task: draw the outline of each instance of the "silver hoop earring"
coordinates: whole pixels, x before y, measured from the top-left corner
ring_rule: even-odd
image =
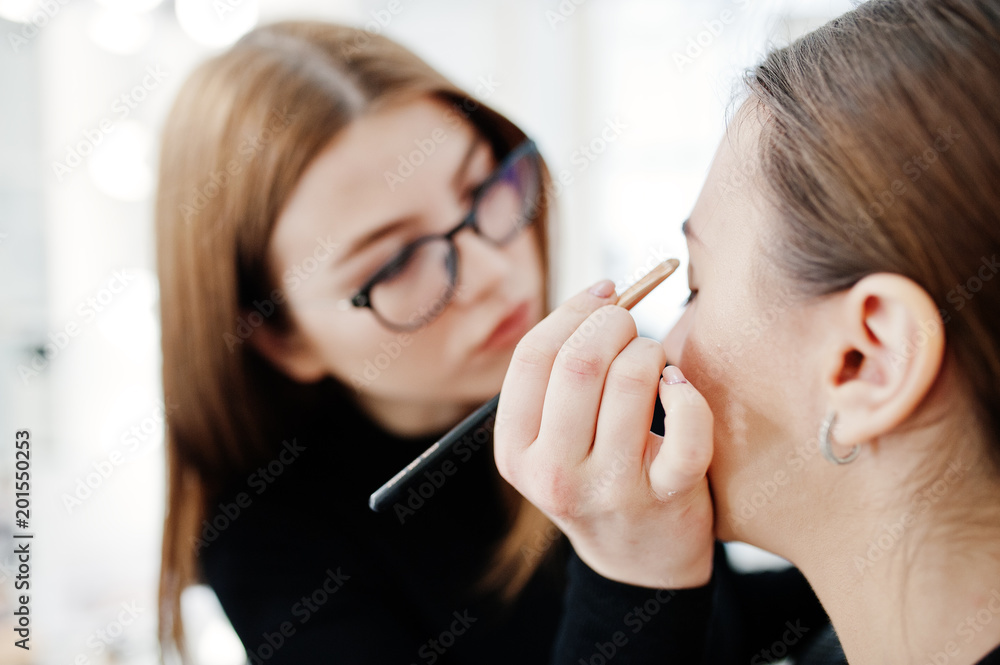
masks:
[[[819,435],[820,449],[824,457],[829,461],[836,464],[846,464],[851,462],[856,459],[860,452],[860,445],[855,445],[849,453],[843,457],[837,457],[833,451],[832,435],[832,431],[836,418],[836,410],[830,410],[821,425]]]

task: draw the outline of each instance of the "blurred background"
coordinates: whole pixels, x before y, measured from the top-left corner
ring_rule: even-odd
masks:
[[[679,226],[693,205],[734,103],[739,75],[772,44],[782,44],[852,7],[842,0],[338,0],[0,0],[0,326],[0,600],[0,663],[155,663],[155,597],[164,502],[164,468],[158,314],[152,215],[159,131],[176,91],[192,67],[259,24],[289,18],[312,18],[351,23],[399,40],[462,86],[513,119],[537,141],[554,174],[566,173],[557,197],[556,301],[605,276],[624,286],[665,257],[687,258]],[[28,428],[32,434],[32,486],[31,651],[13,648],[13,431]],[[184,613],[197,663],[229,665],[245,662],[245,654],[209,588],[197,586],[185,593]],[[634,310],[642,334],[660,338],[674,321],[686,292],[685,276],[677,276]],[[734,552],[749,566],[770,564],[746,549]]]

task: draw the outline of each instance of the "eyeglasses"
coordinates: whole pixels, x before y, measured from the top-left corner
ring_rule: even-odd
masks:
[[[454,238],[466,226],[496,247],[503,247],[534,222],[538,215],[542,189],[540,159],[536,145],[530,140],[524,140],[503,161],[474,191],[470,210],[454,228],[442,234],[422,236],[407,245],[369,278],[355,295],[338,303],[343,310],[350,307],[369,308],[383,325],[396,331],[413,331],[427,324],[439,315],[455,294],[458,270],[458,253]]]

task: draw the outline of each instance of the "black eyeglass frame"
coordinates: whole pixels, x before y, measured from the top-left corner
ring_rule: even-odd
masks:
[[[536,145],[531,139],[526,139],[515,147],[473,192],[473,200],[469,211],[455,227],[443,233],[421,236],[408,244],[369,278],[352,297],[343,302],[354,307],[370,309],[379,321],[388,328],[402,332],[411,332],[431,322],[436,316],[425,317],[410,326],[387,321],[373,306],[370,292],[381,282],[395,275],[409,260],[413,253],[426,243],[443,239],[449,243],[449,253],[446,260],[449,276],[449,285],[443,297],[441,308],[448,304],[453,296],[457,282],[458,254],[453,237],[466,227],[470,228],[480,237],[498,247],[508,244],[526,228],[534,224],[538,216],[538,204],[542,195],[542,174],[539,162],[540,156]],[[478,209],[484,193],[501,178],[512,165],[525,156],[531,156],[535,161],[537,183],[536,200],[532,202],[530,214],[524,224],[516,226],[505,238],[498,240],[484,234],[478,223]]]

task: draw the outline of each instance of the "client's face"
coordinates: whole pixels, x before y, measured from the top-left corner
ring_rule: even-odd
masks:
[[[821,300],[809,304],[797,303],[787,280],[765,259],[761,249],[770,246],[776,216],[763,201],[756,175],[759,131],[754,117],[740,123],[740,115],[720,145],[706,181],[688,222],[689,278],[694,297],[664,343],[669,361],[679,365],[691,383],[704,394],[715,416],[715,452],[709,475],[716,507],[718,534],[725,539],[740,539],[781,552],[780,538],[789,531],[786,527],[808,517],[809,503],[804,497],[822,492],[824,470],[815,437],[824,414],[824,399],[819,386],[819,358],[811,341],[819,334]]]
[[[468,404],[485,401],[498,390],[517,339],[543,317],[543,277],[537,227],[531,227],[506,245],[495,246],[466,228],[453,237],[457,252],[457,290],[447,305],[433,298],[448,291],[447,243],[438,241],[417,260],[393,273],[371,300],[382,315],[407,324],[438,308],[441,314],[416,331],[401,333],[378,319],[372,309],[345,305],[365,283],[416,238],[450,231],[469,211],[473,191],[497,165],[488,142],[449,107],[429,99],[422,99],[364,116],[345,128],[306,170],[277,222],[268,252],[275,279],[284,281],[296,330],[285,351],[294,362],[289,373],[304,382],[331,375],[356,388],[362,397],[406,406],[446,403]],[[334,245],[318,269],[309,261],[331,241]],[[301,277],[290,285],[288,274]]]

